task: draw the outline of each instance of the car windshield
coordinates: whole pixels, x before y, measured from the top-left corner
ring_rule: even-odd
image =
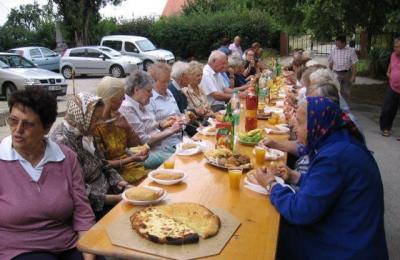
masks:
[[[105,52],[109,55],[115,57],[117,57],[121,56],[120,52],[114,50],[110,48],[106,48],[102,47],[103,48],[98,48]]]
[[[136,44],[142,52],[153,51],[151,50],[156,50],[156,48],[153,44],[153,43],[148,40],[139,40],[141,41],[137,41]]]
[[[36,66],[32,63],[26,59],[20,56],[16,55],[1,55],[0,57],[0,61],[5,64],[11,68],[35,68]]]

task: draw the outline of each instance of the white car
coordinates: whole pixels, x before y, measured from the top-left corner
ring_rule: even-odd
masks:
[[[114,77],[123,77],[128,74],[129,74],[134,70],[142,69],[142,62],[140,59],[133,57],[123,56],[118,52],[110,48],[102,46],[87,46],[85,47],[80,47],[68,49],[65,51],[61,59],[60,66],[60,73],[67,79],[72,78],[73,74],[78,75],[111,75]]]
[[[8,98],[14,91],[24,89],[28,87],[41,87],[47,89],[55,95],[58,96],[66,95],[67,89],[67,84],[64,78],[58,73],[57,73],[39,68],[34,64],[32,62],[17,54],[11,53],[4,53],[0,52],[0,94]]]
[[[7,52],[10,52],[18,54],[33,62],[35,64],[40,68],[50,70],[57,70],[58,72],[60,61],[60,55],[53,51],[47,48],[38,46],[33,46],[31,47],[23,47],[11,49]]]
[[[171,64],[175,63],[175,57],[173,53],[167,50],[160,49],[156,48],[152,42],[145,37],[126,35],[113,35],[111,36],[104,36],[101,41],[100,45],[109,47],[120,52],[124,55],[132,56],[137,57],[143,60],[143,64],[144,70],[147,70],[149,66],[153,63],[160,62],[165,62]]]

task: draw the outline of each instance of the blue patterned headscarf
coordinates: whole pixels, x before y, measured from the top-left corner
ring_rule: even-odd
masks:
[[[362,143],[364,142],[361,134],[354,124],[350,119],[347,114],[342,112],[339,105],[328,98],[324,97],[307,97],[307,128],[308,132],[307,137],[307,145],[299,149],[300,155],[306,155],[318,148],[322,141],[323,141],[332,133],[341,129],[347,129],[351,135],[352,135]]]

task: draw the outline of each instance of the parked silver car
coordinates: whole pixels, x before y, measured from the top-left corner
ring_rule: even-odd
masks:
[[[135,57],[123,56],[118,52],[110,48],[103,46],[85,46],[87,47],[82,47],[67,49],[61,59],[60,66],[60,71],[65,78],[68,79],[72,78],[73,72],[74,71],[76,75],[108,75],[110,74],[114,77],[123,77],[128,74],[133,70],[142,69],[143,61]]]
[[[101,41],[100,46],[107,46],[117,51],[121,52],[121,54],[131,56],[137,57],[143,60],[143,64],[144,70],[147,70],[150,65],[154,63],[160,62],[164,62],[168,63],[172,65],[175,61],[175,57],[173,53],[167,50],[162,49],[158,49],[150,40],[144,37],[139,36],[127,35],[112,35],[108,36],[104,36]]]
[[[58,73],[38,68],[32,62],[17,54],[0,52],[0,94],[8,98],[12,92],[29,87],[42,87],[47,89],[54,94],[58,96],[62,95],[66,95],[67,88],[67,84],[64,78]]]
[[[31,46],[33,47],[23,47],[11,49],[7,52],[10,52],[18,54],[31,61],[35,64],[40,68],[50,70],[54,70],[58,71],[59,69],[60,59],[60,55],[53,51],[47,48],[43,47],[35,46]]]

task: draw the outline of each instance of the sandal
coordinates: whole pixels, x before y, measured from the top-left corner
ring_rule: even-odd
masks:
[[[388,130],[383,130],[381,133],[381,135],[385,137],[389,137],[390,135],[390,131]]]

